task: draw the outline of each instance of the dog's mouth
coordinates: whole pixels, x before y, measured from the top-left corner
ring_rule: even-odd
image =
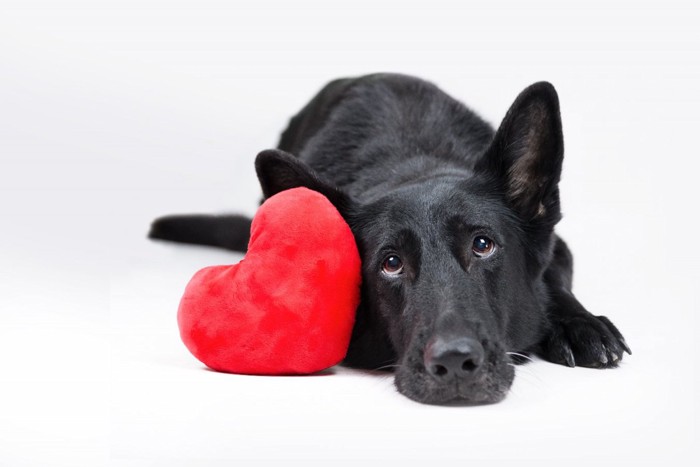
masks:
[[[396,372],[395,379],[395,385],[400,393],[418,402],[429,404],[452,405],[476,405],[497,403],[504,399],[512,384],[514,377],[514,367],[504,349],[499,345],[487,345],[485,350],[483,359],[477,368],[471,368],[469,372],[454,371],[451,375],[449,370],[430,368],[430,363],[426,364],[426,358],[419,358],[426,350],[407,353],[402,360]]]

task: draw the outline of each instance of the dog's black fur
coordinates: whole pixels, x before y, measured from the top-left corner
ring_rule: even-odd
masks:
[[[330,82],[290,123],[276,150],[264,151],[257,156],[256,168],[265,198],[300,185],[321,192],[338,208],[355,235],[363,263],[362,298],[345,364],[366,369],[396,368],[395,384],[400,392],[417,401],[429,403],[487,403],[502,400],[511,385],[518,353],[535,353],[554,363],[604,368],[615,367],[628,348],[621,334],[607,318],[590,314],[571,293],[572,257],[565,243],[553,233],[561,216],[558,186],[564,156],[558,97],[552,85],[543,81],[530,86],[518,96],[496,132],[477,115],[430,83],[404,75],[378,74]],[[154,221],[150,237],[244,250],[250,221],[244,217],[172,216]]]

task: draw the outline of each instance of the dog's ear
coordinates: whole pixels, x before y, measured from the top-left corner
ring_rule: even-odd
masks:
[[[560,178],[563,159],[563,141],[558,96],[553,86],[546,82],[539,82],[528,87],[516,98],[500,126],[490,147],[477,166],[477,170],[484,170],[497,177],[503,184],[508,201],[521,218],[526,221],[541,222],[553,226],[561,217],[559,200],[558,183]]]
[[[321,179],[315,170],[296,157],[284,151],[273,149],[260,152],[256,158],[255,165],[257,174],[265,199],[285,190],[300,187],[304,187],[323,194],[338,210],[345,219],[352,208],[352,201],[348,195],[331,184]]]

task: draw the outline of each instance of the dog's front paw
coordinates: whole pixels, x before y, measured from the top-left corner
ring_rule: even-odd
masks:
[[[596,368],[612,368],[617,366],[625,351],[631,355],[631,351],[617,328],[604,316],[595,316],[591,314],[579,314],[574,316],[558,317],[552,321],[552,327],[549,334],[543,342],[542,355],[547,360],[572,367],[577,366]]]

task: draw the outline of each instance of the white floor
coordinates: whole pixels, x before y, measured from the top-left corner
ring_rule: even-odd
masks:
[[[437,462],[441,460],[489,460],[489,465],[638,464],[690,465],[697,462],[697,297],[698,267],[697,190],[700,60],[697,8],[690,2],[665,2],[661,8],[645,2],[588,2],[573,10],[556,1],[481,7],[463,2],[437,2],[427,9],[398,2],[356,2],[342,10],[314,1],[249,4],[147,1],[131,2],[0,2],[0,466],[165,466],[244,465],[251,463],[342,465]],[[259,194],[251,162],[258,150],[273,146],[286,121],[328,79],[381,70],[401,71],[429,78],[497,124],[520,89],[541,78],[553,82],[560,92],[567,152],[561,189],[565,216],[559,228],[576,255],[576,293],[593,312],[609,316],[623,332],[634,352],[616,371],[569,369],[539,361],[519,368],[511,394],[501,404],[478,407],[433,407],[414,403],[395,392],[390,377],[335,368],[320,376],[275,378],[227,375],[205,370],[180,343],[174,316],[182,290],[194,271],[206,265],[237,262],[241,256],[209,249],[149,242],[144,238],[151,218],[171,212],[254,212]]]

